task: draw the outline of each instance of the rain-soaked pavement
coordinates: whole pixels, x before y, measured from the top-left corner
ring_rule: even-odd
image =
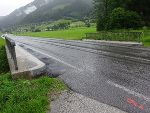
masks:
[[[136,47],[120,45],[111,44],[107,44],[92,42],[70,41],[59,40],[39,38],[25,37],[19,37],[11,36],[20,45],[26,49],[47,64],[47,74],[50,76],[56,76],[60,75],[59,77],[63,79],[68,86],[73,90],[79,93],[91,98],[107,104],[116,107],[129,113],[150,113],[150,49],[146,49],[141,47]]]

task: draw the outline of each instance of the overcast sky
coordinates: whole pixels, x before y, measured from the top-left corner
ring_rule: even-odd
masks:
[[[24,6],[29,3],[35,0],[0,0],[0,16],[4,16],[9,14],[16,9],[22,7],[20,6]]]

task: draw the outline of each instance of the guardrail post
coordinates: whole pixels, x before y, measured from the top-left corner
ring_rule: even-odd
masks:
[[[6,45],[8,48],[8,50],[11,56],[11,58],[13,61],[15,68],[15,70],[18,70],[18,68],[16,56],[15,45],[16,47],[15,41],[11,39],[6,36],[5,35]]]

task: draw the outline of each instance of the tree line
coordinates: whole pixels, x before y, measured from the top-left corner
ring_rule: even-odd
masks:
[[[97,29],[98,31],[103,30],[117,29],[128,28],[138,28],[144,26],[150,26],[150,9],[149,4],[150,6],[150,0],[94,0],[94,4],[96,13]]]

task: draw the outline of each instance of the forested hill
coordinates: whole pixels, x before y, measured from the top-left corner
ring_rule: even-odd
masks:
[[[56,0],[52,2],[53,3],[48,4],[45,6],[28,15],[23,19],[23,23],[37,22],[55,20],[62,18],[74,18],[79,19],[85,17],[83,16],[88,16],[88,15],[91,10],[91,6],[92,6],[90,2],[87,2],[90,0]]]
[[[0,27],[10,26],[12,25],[21,24],[32,23],[36,23],[46,21],[51,21],[60,19],[65,18],[71,18],[80,19],[86,16],[88,16],[92,9],[92,0],[34,0],[33,2],[25,6],[18,9],[17,9],[9,15],[4,17],[1,19],[0,20]]]

